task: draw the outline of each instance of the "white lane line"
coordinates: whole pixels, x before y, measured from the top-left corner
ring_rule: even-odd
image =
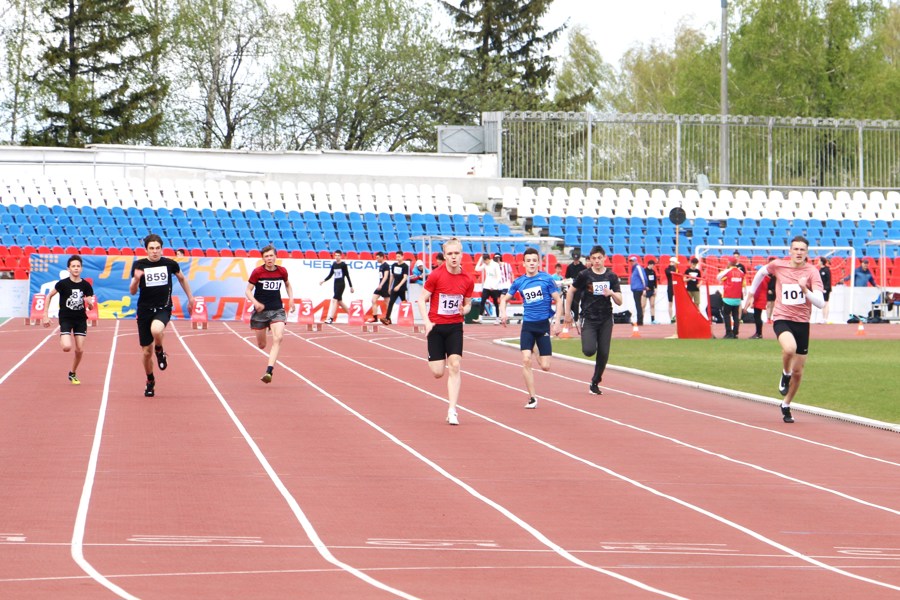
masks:
[[[851,455],[860,458],[892,466],[900,467],[900,463],[795,435],[783,431],[751,424],[657,399],[644,396],[609,386],[604,386],[609,390],[653,403],[724,422],[780,436],[797,441]],[[671,384],[684,386],[702,390],[708,392],[746,399],[742,393],[727,389],[674,378],[670,378],[647,372],[623,367],[615,367],[616,370]],[[578,362],[592,366],[595,362],[576,357],[564,355],[554,355],[554,357],[570,362]],[[578,379],[552,371],[545,374],[568,381],[583,383],[583,379]],[[522,364],[494,357],[472,353],[490,360],[510,365],[518,365]],[[501,340],[495,340],[494,343],[500,346],[514,347]]]
[[[320,537],[312,524],[296,500],[284,484],[261,450],[194,354],[181,334],[176,329],[176,335],[189,356],[250,448],[276,488],[281,494],[319,554],[328,562],[374,587],[399,597],[409,600],[418,600],[416,597],[388,585],[376,579],[354,567],[336,558]],[[244,341],[259,351],[255,345],[245,339]],[[226,327],[231,328],[226,322]]]
[[[89,508],[96,472],[108,403],[111,378],[112,376],[120,322],[117,319],[115,327],[100,407],[84,484],[76,516],[71,544],[71,556],[81,569],[95,581],[99,583],[121,598],[128,600],[137,600],[137,597],[131,594],[109,580],[97,570],[93,566],[84,556],[84,537]]]
[[[739,531],[799,559],[837,574],[885,588],[900,591],[900,586],[872,579],[832,566],[778,542],[762,534],[724,517],[623,475],[608,468],[576,455],[525,432],[495,420],[476,411],[459,406],[459,409],[474,415],[511,432],[531,440],[547,448],[653,494],[673,502]],[[444,400],[401,379],[324,347],[307,338],[306,341],[334,355],[376,372],[426,394]],[[579,412],[687,446],[692,447],[677,440],[574,407],[553,400],[553,402]],[[408,356],[424,362],[423,358],[377,342],[371,342],[351,333],[346,333],[348,336],[371,343],[396,353]],[[893,513],[897,511],[866,502],[832,490],[809,484],[811,487],[834,493],[842,497]],[[513,387],[484,377],[466,372],[469,375],[513,389]],[[705,453],[716,455],[708,450],[693,447]],[[766,471],[761,467],[745,463],[751,467]],[[783,475],[785,479],[794,480],[788,476]],[[772,475],[780,475],[772,471]]]
[[[586,562],[554,542],[540,531],[506,508],[483,494],[410,446],[357,411],[341,401],[296,371],[279,361],[279,365],[293,374],[332,401],[374,429],[441,475],[458,486],[477,499],[494,509],[524,530],[541,543],[555,552],[561,557],[579,566],[605,575],[646,591],[670,598],[684,600],[683,597],[654,587],[637,580]],[[439,396],[356,360],[333,351],[308,338],[301,338],[322,350],[410,387],[424,394],[445,402],[448,402]],[[252,347],[257,348],[253,344],[244,340]],[[289,332],[297,337],[297,333]]]
[[[33,355],[44,345],[51,339],[58,330],[59,327],[55,328],[40,342],[6,373],[0,378],[0,384],[2,384],[20,367],[27,362],[28,359]]]

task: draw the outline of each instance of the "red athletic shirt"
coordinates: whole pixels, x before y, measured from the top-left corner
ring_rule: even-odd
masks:
[[[460,309],[465,301],[474,295],[474,281],[471,276],[464,272],[457,274],[452,274],[445,267],[433,271],[426,280],[424,288],[431,293],[428,319],[435,324],[450,324],[463,322],[463,317],[460,313]]]

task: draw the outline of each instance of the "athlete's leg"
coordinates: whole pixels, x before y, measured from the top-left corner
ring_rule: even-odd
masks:
[[[595,363],[595,368],[592,383],[597,384],[601,383],[610,354],[610,347],[613,324],[612,318],[609,318],[597,325],[595,337],[597,350],[597,355]]]
[[[73,334],[74,342],[74,350],[73,364],[71,370],[75,374],[79,365],[82,359],[84,351],[84,344],[86,336],[79,335],[75,337]]]
[[[455,414],[461,386],[461,372],[460,368],[461,362],[461,355],[454,354],[449,356],[447,360],[448,374],[448,399],[449,405],[448,412]]]
[[[283,339],[285,324],[284,322],[273,322],[269,325],[272,332],[272,347],[269,353],[268,366],[273,366],[277,360],[281,343]]]
[[[523,371],[523,375],[528,393],[530,397],[534,397],[536,394],[535,390],[533,369],[532,362],[532,350],[521,350],[522,357]]]
[[[265,328],[254,330],[256,338],[256,343],[260,349],[265,349],[267,342],[267,329]]]
[[[792,400],[795,396],[799,389],[803,374],[807,355],[796,354],[791,362],[791,380],[789,385],[788,392],[784,399],[785,404],[790,404]]]
[[[63,352],[71,352],[73,345],[72,339],[75,335],[69,333],[60,335],[60,345]]]
[[[797,348],[797,344],[793,334],[789,331],[785,331],[778,335],[778,341],[782,349],[782,355],[783,373],[790,375],[791,379],[788,388],[788,392],[785,396],[784,403],[788,405],[796,393],[796,387],[799,383],[799,375],[795,383],[794,377],[794,365],[800,357],[804,360],[800,361],[800,370],[802,373],[802,365],[805,364],[805,357],[796,354]]]

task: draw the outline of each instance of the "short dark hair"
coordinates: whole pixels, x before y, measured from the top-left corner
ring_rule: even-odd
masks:
[[[374,256],[377,258],[379,257],[383,258],[385,256],[384,252],[381,251],[377,251]]]
[[[445,260],[445,258],[442,252],[438,252],[435,257],[436,260],[443,261]]]
[[[260,254],[262,255],[266,254],[266,253],[271,251],[275,252],[275,247],[271,244],[269,244],[260,249]]]
[[[538,250],[532,247],[527,247],[523,253],[523,257],[529,255],[533,254],[538,256],[540,258],[540,254]]]
[[[808,239],[801,235],[796,235],[791,241],[791,245],[795,242],[800,242],[806,245],[808,249],[809,245],[809,243]]]
[[[71,263],[76,262],[76,261],[82,264],[83,266],[83,261],[81,256],[77,254],[75,255],[70,256],[67,262],[67,267],[71,265]]]
[[[150,232],[143,240],[144,246],[146,250],[150,243],[154,242],[158,242],[162,247],[163,243],[162,237],[157,234]]]
[[[343,253],[341,249],[335,249],[332,254],[335,255],[335,254],[339,254],[343,255]]]
[[[606,252],[604,248],[599,245],[597,245],[592,247],[590,251],[590,255],[597,254],[601,254],[605,256],[606,256]],[[580,259],[580,254],[579,257]]]

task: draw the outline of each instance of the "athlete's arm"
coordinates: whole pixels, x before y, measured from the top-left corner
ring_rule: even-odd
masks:
[[[500,303],[498,311],[501,324],[505,327],[507,324],[506,306],[508,301],[512,299],[512,296],[508,293],[500,296]]]
[[[431,291],[425,288],[417,301],[419,307],[419,311],[422,316],[426,335],[431,331],[433,325],[428,316],[428,308],[427,303],[431,296]]]
[[[288,313],[293,312],[294,304],[292,288],[290,282],[285,279],[284,286],[288,296],[288,302],[287,309]]]
[[[752,282],[750,286],[749,292],[751,296],[753,295],[763,280],[769,273],[767,269],[767,265],[762,265],[760,269],[756,273]]]
[[[48,316],[50,301],[54,295],[58,294],[57,289],[53,288],[46,297],[44,306],[44,310],[43,314],[42,321],[43,326],[48,327],[50,322]]]

